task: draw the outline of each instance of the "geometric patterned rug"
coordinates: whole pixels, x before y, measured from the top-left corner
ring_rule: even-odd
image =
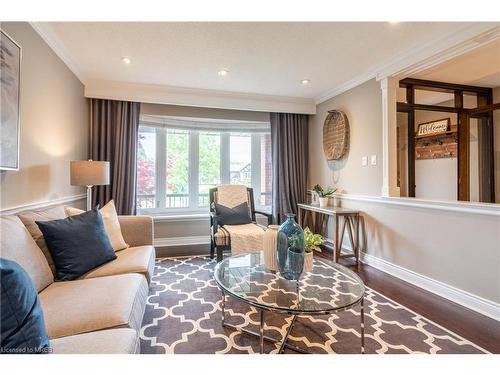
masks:
[[[141,330],[141,353],[156,353],[161,354],[184,353],[198,354],[215,353],[259,353],[259,339],[221,325],[221,293],[213,277],[215,262],[205,257],[159,258],[156,264]],[[371,289],[366,287],[365,302],[365,354],[397,353],[410,354],[416,353],[447,354],[489,353],[480,347]],[[335,354],[360,353],[359,308],[352,309],[325,316],[299,317],[288,339],[288,343],[313,353],[330,353]],[[258,333],[259,315],[256,309],[228,296],[226,304],[226,322]],[[281,339],[292,318],[286,315],[267,312],[265,330],[267,336]],[[264,352],[276,354],[280,345],[265,341]],[[284,353],[297,353],[287,348]]]

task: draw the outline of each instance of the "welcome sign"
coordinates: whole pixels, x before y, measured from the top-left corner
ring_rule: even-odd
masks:
[[[450,122],[450,118],[445,118],[447,119],[442,119],[430,122],[419,124],[418,127],[417,136],[422,136],[429,135],[438,134],[446,132],[449,128]]]

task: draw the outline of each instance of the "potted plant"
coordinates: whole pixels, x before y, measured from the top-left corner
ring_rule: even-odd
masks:
[[[314,234],[307,226],[304,230],[304,246],[305,250],[304,259],[304,267],[303,272],[311,272],[313,264],[313,251],[321,252],[320,244],[321,246],[325,241],[320,234]]]
[[[332,197],[334,193],[335,193],[337,189],[336,188],[328,187],[326,190],[321,187],[321,185],[317,184],[313,187],[313,190],[317,195],[319,199],[319,203],[320,207],[326,207],[328,204],[328,198]]]

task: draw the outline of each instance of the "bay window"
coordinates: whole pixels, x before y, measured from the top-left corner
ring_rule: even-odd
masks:
[[[253,188],[255,204],[259,209],[270,210],[271,202],[271,148],[269,123],[207,119],[191,119],[174,117],[141,115],[139,131],[137,165],[137,210],[142,213],[158,214],[207,212],[209,205],[208,190],[220,184],[242,184]]]

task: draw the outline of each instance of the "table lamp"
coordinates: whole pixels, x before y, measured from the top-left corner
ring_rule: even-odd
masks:
[[[97,185],[107,185],[110,183],[109,166],[109,162],[105,161],[98,161],[89,160],[85,161],[71,161],[70,164],[71,186],[87,186],[87,211],[92,210],[91,187]]]

